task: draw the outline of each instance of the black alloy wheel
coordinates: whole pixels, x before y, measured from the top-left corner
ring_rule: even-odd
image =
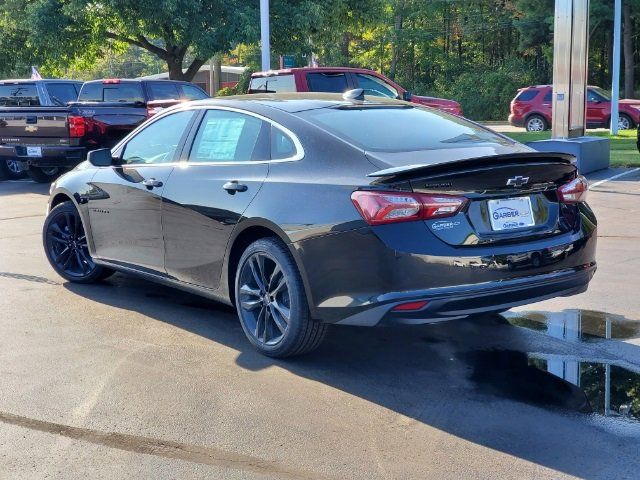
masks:
[[[265,238],[255,242],[248,247],[240,260],[236,276],[236,304],[242,327],[249,340],[260,352],[273,357],[284,357],[306,353],[318,347],[326,333],[327,325],[311,319],[302,281],[294,261],[287,249],[281,242],[273,238]]]
[[[0,160],[0,180],[14,180],[23,178],[26,176],[26,172],[23,170],[21,162],[17,160],[13,159],[7,160]]]
[[[70,202],[65,202],[55,207],[49,214],[45,222],[43,233],[43,240],[47,257],[50,263],[59,275],[70,281],[80,283],[90,283],[105,278],[114,272],[103,267],[96,265],[89,252],[87,238],[80,215],[74,205]]]

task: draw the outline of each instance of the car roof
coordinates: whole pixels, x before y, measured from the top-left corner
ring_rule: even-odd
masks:
[[[302,112],[302,111],[346,105],[361,105],[372,106],[379,105],[388,106],[393,105],[414,107],[417,105],[407,102],[383,97],[365,96],[365,101],[348,100],[343,98],[343,94],[316,92],[318,93],[260,93],[207,99],[189,102],[193,105],[228,106],[248,106],[252,104],[261,105],[291,113]]]
[[[341,72],[364,73],[372,73],[377,74],[379,73],[370,69],[350,67],[295,67],[293,68],[254,72],[251,76],[254,77],[261,77],[274,76],[286,74],[291,74],[297,72],[315,72],[319,73],[328,72]]]
[[[68,83],[84,83],[79,80],[57,79],[4,79],[0,80],[0,84],[11,83],[13,84],[18,83],[39,83],[43,82],[50,83],[57,83],[61,82]]]
[[[110,78],[100,79],[84,82],[88,84],[102,83],[114,85],[120,84],[131,83],[164,83],[162,82],[170,83],[183,83],[181,84],[191,83],[185,81],[166,79],[131,79]],[[110,80],[113,83],[109,83]]]

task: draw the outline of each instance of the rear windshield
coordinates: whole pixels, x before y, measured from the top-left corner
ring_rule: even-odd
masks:
[[[467,147],[471,145],[488,143],[510,145],[514,143],[490,131],[458,117],[434,110],[418,107],[396,106],[374,106],[352,107],[343,108],[329,108],[310,110],[298,113],[304,118],[322,128],[368,151],[396,152],[429,150],[446,148]]]
[[[0,85],[0,106],[10,107],[39,106],[40,103],[36,85],[33,83],[21,83],[19,84],[4,84]]]
[[[278,75],[263,77],[253,77],[250,82],[249,93],[269,93],[292,92],[296,91],[294,79],[293,75],[289,74]]]
[[[139,102],[144,103],[144,98],[141,83],[123,83],[115,84],[93,83],[84,83],[77,101],[102,102],[113,102],[132,103]]]
[[[52,83],[46,85],[47,91],[51,100],[54,105],[65,105],[72,101],[76,101],[78,95],[78,91],[75,84],[69,83]]]

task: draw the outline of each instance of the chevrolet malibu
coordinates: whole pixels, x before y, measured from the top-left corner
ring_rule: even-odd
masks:
[[[558,296],[569,296],[585,291],[595,271],[596,220],[585,200],[587,181],[577,173],[574,158],[562,154],[540,153],[462,118],[411,103],[362,95],[362,90],[343,94],[266,94],[181,104],[149,120],[111,150],[93,150],[87,161],[52,184],[48,215],[43,230],[44,249],[53,268],[68,282],[97,283],[119,270],[235,305],[244,332],[252,345],[267,356],[282,357],[306,353],[318,347],[331,324],[366,326],[428,323],[493,312]]]

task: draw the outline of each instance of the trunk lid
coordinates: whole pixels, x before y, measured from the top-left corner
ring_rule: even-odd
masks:
[[[439,238],[449,244],[463,246],[493,243],[510,242],[527,238],[532,239],[560,234],[574,228],[576,220],[575,207],[562,204],[558,201],[557,189],[576,177],[576,168],[572,155],[523,151],[468,158],[453,149],[434,152],[408,152],[408,161],[412,162],[416,154],[428,155],[432,158],[428,163],[399,165],[399,158],[390,158],[389,154],[377,152],[371,160],[377,164],[398,165],[368,174],[373,180],[372,185],[381,188],[408,190],[418,193],[452,195],[468,199],[465,208],[453,217],[425,221],[430,230]]]

